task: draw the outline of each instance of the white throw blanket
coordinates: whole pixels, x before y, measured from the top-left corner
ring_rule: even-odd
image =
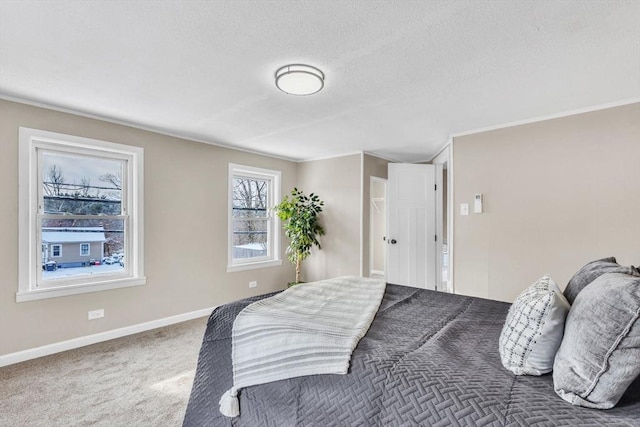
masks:
[[[381,303],[386,283],[381,280],[349,276],[297,285],[272,297],[252,303],[239,313],[233,324],[232,341],[233,387],[220,398],[220,411],[225,416],[234,417],[239,415],[238,390],[249,386],[307,375],[324,374],[344,374],[348,372],[351,355],[360,339],[366,334]]]

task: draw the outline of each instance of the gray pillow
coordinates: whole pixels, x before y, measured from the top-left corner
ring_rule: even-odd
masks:
[[[555,355],[562,341],[565,319],[570,307],[557,285],[549,276],[545,275],[522,292],[511,306],[501,333],[499,341],[499,350],[503,366],[517,375],[541,375],[552,371]]]
[[[583,267],[571,278],[564,291],[564,295],[568,302],[573,305],[575,299],[582,290],[600,276],[605,273],[612,272],[616,272],[628,274],[638,274],[636,269],[632,266],[626,267],[618,264],[615,257],[610,257],[590,262]]]
[[[621,273],[605,273],[580,292],[571,308],[567,317],[563,339],[554,363],[553,381],[556,393],[565,400],[575,405],[593,408],[606,409],[614,407],[629,386],[640,373],[640,277]]]

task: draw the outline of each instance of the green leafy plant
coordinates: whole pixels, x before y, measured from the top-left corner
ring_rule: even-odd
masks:
[[[318,237],[325,234],[325,230],[319,222],[318,216],[322,209],[323,203],[318,196],[313,193],[307,196],[301,191],[295,188],[291,192],[291,198],[285,196],[280,203],[272,208],[277,216],[282,220],[286,236],[290,241],[286,251],[288,259],[296,268],[295,284],[300,283],[301,263],[305,259],[311,254],[311,250],[314,245],[321,249]]]

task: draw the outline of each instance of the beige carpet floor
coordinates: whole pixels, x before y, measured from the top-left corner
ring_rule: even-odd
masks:
[[[0,426],[17,427],[47,426],[181,426],[195,371],[198,354],[205,328],[207,317],[186,322],[141,333],[5,367],[0,368]]]

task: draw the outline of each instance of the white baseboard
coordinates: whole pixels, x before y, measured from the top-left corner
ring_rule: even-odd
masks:
[[[105,341],[153,329],[186,321],[209,315],[217,307],[211,307],[147,322],[90,335],[76,338],[56,343],[46,345],[4,355],[0,355],[0,367],[9,365],[57,353]]]
[[[385,272],[384,271],[376,270],[371,270],[370,273],[371,275],[375,275],[384,276],[385,274]]]

